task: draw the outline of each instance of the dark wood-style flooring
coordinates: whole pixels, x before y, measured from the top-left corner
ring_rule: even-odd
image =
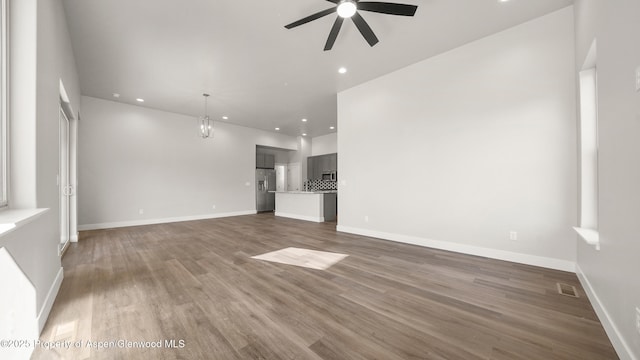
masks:
[[[79,243],[72,245],[63,259],[65,278],[42,336],[41,341],[83,341],[81,348],[36,349],[32,358],[41,359],[393,359],[618,359],[575,274],[402,244],[336,232],[334,223],[320,224],[274,217],[272,213],[228,218],[83,232]],[[256,260],[249,257],[288,247],[296,247],[348,254],[347,258],[324,271]],[[101,349],[86,346],[86,342],[133,341],[161,341],[175,339],[175,348],[152,349],[110,347]],[[557,294],[557,282],[575,285],[581,297],[573,298]]]

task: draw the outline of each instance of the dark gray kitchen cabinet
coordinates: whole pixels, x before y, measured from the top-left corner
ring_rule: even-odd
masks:
[[[322,179],[323,172],[324,173],[337,171],[337,153],[332,154],[323,155],[315,156],[311,156],[307,158],[307,178],[313,180],[318,179]]]
[[[275,156],[271,154],[265,154],[265,158],[264,165],[265,163],[265,168],[272,169],[274,169],[275,165]]]
[[[315,157],[310,156],[310,157],[307,158],[307,179],[313,180],[314,178],[315,180],[315,172],[314,168],[315,162]]]
[[[275,165],[275,156],[271,154],[263,154],[259,153],[257,154],[256,155],[256,168],[273,169],[274,169]]]
[[[327,155],[328,159],[328,167],[329,171],[337,171],[337,153],[333,153],[335,154],[331,154]]]
[[[322,175],[324,167],[324,160],[323,156],[316,156],[316,158],[314,164],[314,179],[322,179]]]

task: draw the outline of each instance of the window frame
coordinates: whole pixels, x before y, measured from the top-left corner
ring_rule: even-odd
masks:
[[[9,91],[9,58],[8,54],[9,50],[8,41],[9,24],[8,7],[8,0],[0,0],[0,208],[7,208],[9,204],[8,197],[8,157],[9,145],[8,147],[9,138],[8,134],[9,130],[9,103],[8,99]]]
[[[580,200],[579,227],[573,227],[585,242],[594,246],[596,250],[600,250],[600,240],[598,228],[599,194],[599,151],[598,128],[598,83],[597,60],[597,43],[594,38],[581,69],[578,73],[578,84],[580,108],[579,135],[580,144],[579,155],[580,172],[579,176]]]

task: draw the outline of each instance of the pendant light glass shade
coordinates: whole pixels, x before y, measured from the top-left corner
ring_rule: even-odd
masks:
[[[200,134],[203,139],[213,137],[213,131],[214,133],[213,125],[213,121],[208,115],[207,100],[210,94],[203,94],[205,101],[205,109],[204,116],[200,116],[198,120],[199,130]]]

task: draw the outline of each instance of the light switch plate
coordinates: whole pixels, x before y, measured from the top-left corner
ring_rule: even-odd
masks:
[[[637,92],[640,91],[640,65],[637,69],[636,67],[636,90]]]

